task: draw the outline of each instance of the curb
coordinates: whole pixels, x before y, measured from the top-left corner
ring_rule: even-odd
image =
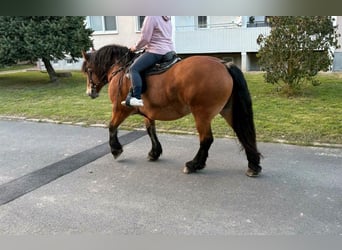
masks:
[[[108,125],[104,124],[87,124],[83,122],[65,122],[49,119],[28,118],[26,117],[12,116],[0,115],[0,120],[19,120],[32,122],[36,122],[51,123],[56,124],[71,125],[83,127],[89,127],[108,128]],[[259,142],[268,143],[286,144],[293,145],[310,147],[314,146],[315,147],[338,148],[342,148],[342,144],[334,144],[315,142],[310,143],[312,144],[306,145],[300,144],[300,142],[292,142],[284,140],[276,139],[273,141],[268,142],[262,141]],[[158,132],[161,133],[175,134],[188,135],[196,135],[198,134],[179,130],[165,130],[159,129]],[[237,138],[229,136],[225,136],[221,138],[235,139]],[[142,129],[134,129],[137,130],[144,130]]]
[[[108,128],[108,126],[104,124],[91,124],[89,125],[83,122],[64,122],[56,120],[48,119],[31,118],[15,116],[8,116],[0,115],[0,120],[3,120],[16,121],[14,120],[23,121],[35,122],[40,123],[38,122],[45,123],[51,123],[56,124],[71,125],[85,127],[93,127]]]

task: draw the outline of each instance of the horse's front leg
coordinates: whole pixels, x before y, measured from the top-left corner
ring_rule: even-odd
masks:
[[[109,127],[109,143],[111,150],[112,156],[113,154],[114,159],[116,159],[120,156],[123,151],[122,145],[120,143],[117,136],[118,132],[117,126],[110,124]]]
[[[118,139],[118,128],[121,123],[132,113],[129,109],[121,108],[122,109],[115,108],[117,109],[113,109],[111,123],[110,121],[109,128],[109,143],[113,157],[116,159],[120,156],[123,151],[123,148],[121,144]]]
[[[155,121],[147,118],[145,118],[145,123],[146,129],[151,141],[152,145],[152,147],[148,155],[148,159],[152,161],[155,161],[159,159],[159,158],[162,153],[162,147],[158,139],[156,132]]]

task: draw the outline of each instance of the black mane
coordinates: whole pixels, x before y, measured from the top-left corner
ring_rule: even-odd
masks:
[[[129,50],[128,47],[112,44],[114,45],[107,45],[102,47],[98,50],[94,52],[88,54],[88,65],[91,65],[93,73],[103,82],[107,75],[108,70],[116,63],[121,66],[125,65],[129,61],[134,57],[134,53]],[[85,62],[82,67],[82,71],[86,73]]]

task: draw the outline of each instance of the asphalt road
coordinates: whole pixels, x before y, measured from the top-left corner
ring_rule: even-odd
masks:
[[[110,233],[124,235],[143,235],[147,234],[172,235],[342,235],[342,148],[306,147],[268,143],[259,143],[259,148],[265,157],[262,161],[263,171],[259,178],[250,178],[245,175],[247,162],[236,141],[232,139],[216,139],[210,151],[207,167],[199,173],[188,175],[181,173],[185,162],[192,159],[198,148],[198,138],[194,136],[159,134],[160,140],[163,146],[163,154],[158,162],[150,162],[145,159],[151,146],[148,137],[140,131],[136,132],[121,131],[119,135],[124,144],[124,152],[117,161],[109,153],[107,129],[56,124],[19,121],[0,120],[0,205],[0,235],[44,235],[92,233]]]

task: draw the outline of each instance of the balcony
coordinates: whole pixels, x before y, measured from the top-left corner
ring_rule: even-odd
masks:
[[[258,52],[259,47],[256,41],[258,36],[262,34],[266,36],[269,35],[271,29],[266,25],[261,25],[254,27],[241,27],[237,24],[217,25],[213,27],[201,28],[190,26],[176,27],[175,36],[176,53],[183,54],[214,53],[225,53]]]

